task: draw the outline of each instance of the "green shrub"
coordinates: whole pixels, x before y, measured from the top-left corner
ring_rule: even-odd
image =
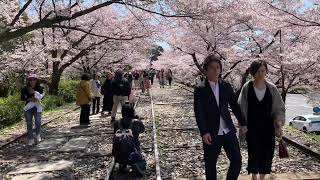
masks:
[[[23,101],[21,101],[19,96],[9,96],[5,98],[0,98],[0,129],[4,127],[9,126],[18,122],[22,119],[23,115],[23,108],[25,104]]]
[[[25,101],[21,101],[20,98],[20,92],[19,94],[12,96],[1,98],[0,99],[0,129],[14,124],[24,119],[23,117],[24,113],[23,108],[25,104]],[[79,81],[71,80],[62,80],[59,85],[59,89],[58,96],[48,95],[47,91],[42,101],[43,109],[43,111],[53,110],[54,109],[62,106],[66,103],[74,102]]]
[[[46,95],[45,95],[42,101],[43,109],[44,111],[51,110],[55,109],[55,108],[63,106],[65,103],[64,99],[62,99],[64,98],[60,96]]]
[[[68,103],[73,102],[75,101],[76,97],[76,93],[79,82],[80,81],[70,80],[61,80],[60,84],[59,85],[59,90],[58,95],[62,97],[64,101]]]

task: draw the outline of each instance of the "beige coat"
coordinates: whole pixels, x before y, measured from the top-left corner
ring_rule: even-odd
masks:
[[[285,122],[285,105],[277,88],[273,83],[267,81],[266,83],[271,93],[272,97],[272,107],[271,114],[275,122],[275,126],[280,127],[278,126],[283,126]],[[246,121],[247,121],[248,107],[248,98],[247,98],[249,83],[250,81],[243,85],[240,95],[239,94],[238,103],[239,104],[243,115]]]

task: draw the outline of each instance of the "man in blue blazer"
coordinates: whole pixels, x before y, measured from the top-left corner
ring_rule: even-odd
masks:
[[[203,68],[206,73],[206,81],[195,88],[194,95],[194,110],[198,127],[202,137],[204,152],[206,179],[209,180],[217,180],[216,163],[222,147],[223,147],[230,162],[230,166],[227,175],[227,180],[237,180],[241,169],[241,157],[239,145],[236,133],[236,129],[231,118],[229,110],[229,105],[231,108],[233,113],[239,121],[240,126],[240,133],[246,133],[246,123],[241,113],[241,111],[232,88],[229,83],[220,79],[222,70],[222,64],[219,57],[215,55],[209,55],[204,62]]]

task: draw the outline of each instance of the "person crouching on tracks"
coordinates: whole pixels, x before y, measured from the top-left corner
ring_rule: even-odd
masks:
[[[257,60],[252,63],[250,67],[250,73],[254,78],[254,80],[248,82],[243,86],[238,100],[243,114],[247,123],[247,127],[248,131],[246,135],[246,139],[248,148],[248,165],[247,169],[249,174],[252,174],[252,179],[257,180],[259,175],[261,180],[265,179],[265,174],[270,174],[271,172],[272,162],[274,154],[275,144],[275,136],[281,137],[282,133],[282,127],[285,122],[285,105],[277,88],[274,84],[266,80],[265,78],[268,71],[267,63],[262,60]]]
[[[141,153],[139,135],[144,132],[145,128],[144,124],[139,120],[134,118],[135,112],[133,107],[127,102],[122,107],[122,119],[115,122],[114,127],[114,133],[112,154],[113,154],[116,163],[119,163],[119,172],[123,172],[127,169],[127,165],[131,166],[132,171],[133,175],[142,177],[146,168],[146,162]]]
[[[78,87],[76,97],[76,104],[80,106],[81,107],[80,118],[80,125],[89,126],[90,124],[90,118],[89,120],[90,112],[90,103],[92,99],[93,96],[91,92],[91,87],[90,80],[91,78],[89,74],[85,73],[81,76],[81,80]]]
[[[115,77],[113,81],[112,82],[112,88],[111,86],[113,97],[113,106],[111,116],[111,123],[113,123],[115,121],[116,115],[118,108],[119,104],[124,105],[125,101],[127,101],[129,100],[129,96],[131,92],[131,89],[128,81],[123,77],[123,73],[121,70],[117,70],[115,74]]]
[[[206,73],[206,78],[205,82],[195,87],[194,94],[194,109],[197,125],[200,131],[203,143],[206,179],[209,180],[217,180],[217,175],[216,166],[218,157],[223,146],[231,165],[230,166],[227,175],[227,180],[237,180],[240,173],[241,165],[241,158],[240,149],[236,133],[236,129],[233,123],[228,107],[229,104],[233,113],[238,120],[241,126],[240,131],[245,134],[246,130],[246,122],[242,116],[241,111],[232,88],[229,83],[220,79],[222,70],[222,64],[219,56],[214,55],[210,55],[205,58],[203,68]]]
[[[30,146],[34,144],[33,129],[33,116],[35,120],[35,132],[36,136],[35,139],[38,144],[41,140],[41,122],[42,106],[41,101],[44,95],[44,93],[43,89],[40,85],[39,81],[36,74],[30,74],[27,78],[27,83],[26,87],[22,88],[21,93],[21,100],[25,101],[26,103],[25,107],[24,107],[26,123],[27,125],[27,131],[28,145],[31,145]]]

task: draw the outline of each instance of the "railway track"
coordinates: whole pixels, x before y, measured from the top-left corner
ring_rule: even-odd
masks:
[[[303,152],[307,155],[313,157],[319,161],[320,161],[320,153],[314,151],[308,147],[296,141],[289,137],[285,136],[283,136],[283,140],[288,144],[291,146],[292,146],[298,149]],[[193,91],[185,87],[185,85],[179,85],[181,86],[177,85],[181,88],[191,93],[193,93]]]
[[[127,180],[134,179],[172,179],[185,178],[189,179],[200,178],[204,177],[204,166],[202,144],[196,124],[193,112],[193,93],[191,89],[181,84],[177,84],[170,88],[161,89],[156,87],[152,91],[151,96],[140,95],[137,100],[135,109],[137,113],[142,119],[146,127],[146,131],[140,135],[141,146],[147,163],[147,169],[144,178],[135,178],[130,176],[130,174],[121,174],[117,172],[117,165],[115,164],[111,155],[112,141],[112,128],[108,123],[109,119],[101,119],[97,117],[92,118],[93,129],[73,130],[70,124],[74,124],[74,120],[69,121],[67,116],[74,117],[75,115],[69,114],[65,114],[66,120],[59,124],[49,123],[47,128],[49,129],[44,137],[51,138],[58,135],[69,140],[81,136],[91,137],[92,139],[85,151],[68,153],[56,151],[33,153],[34,149],[23,155],[27,157],[29,163],[32,158],[34,159],[30,162],[49,161],[53,159],[73,161],[73,166],[67,170],[45,172],[53,177],[52,179],[75,179],[79,178]],[[288,143],[291,158],[287,159],[279,159],[276,153],[273,165],[273,173],[287,173],[316,172],[320,172],[320,163],[318,159]],[[20,158],[10,158],[10,156],[16,156],[24,147],[17,148],[12,152],[7,149],[16,147],[14,144],[19,144],[20,139],[3,148],[7,150],[0,160],[0,169],[9,172],[10,169],[8,164],[15,163],[19,164]],[[228,169],[229,163],[223,150],[218,161],[217,169],[220,175],[226,174]],[[240,174],[246,174],[246,159],[247,161],[246,149],[242,147],[241,152],[243,159],[243,166]],[[67,126],[71,131],[66,131],[63,129]],[[8,179],[14,176],[8,175]]]
[[[151,98],[144,101],[150,103],[150,109],[144,111],[152,111],[148,116],[152,118],[144,122],[150,124],[147,136],[151,136],[153,141],[152,148],[153,159],[152,161],[154,166],[148,169],[147,175],[143,179],[173,179],[184,178],[189,179],[202,178],[204,175],[204,166],[202,144],[198,129],[195,122],[195,118],[193,114],[193,94],[192,96],[193,91],[183,86],[177,85],[178,88],[154,89]],[[320,163],[316,162],[317,160],[305,155],[291,146],[288,148],[295,160],[289,159],[287,161],[276,159],[274,163],[274,173],[288,173],[317,171],[320,167]],[[225,174],[228,169],[228,160],[223,150],[219,158],[217,169],[222,175]],[[244,160],[243,163],[244,165],[241,172],[242,174],[246,174],[246,149],[242,148],[241,153]],[[127,177],[125,178],[112,178],[115,179],[131,179]],[[140,107],[147,108],[147,103]],[[314,167],[309,166],[315,161]],[[220,175],[219,179],[224,179],[224,177]],[[181,88],[186,90],[182,91],[181,92]],[[153,122],[151,126],[150,120]],[[149,175],[153,173],[153,177]],[[309,164],[304,162],[309,161]]]
[[[15,138],[8,138],[10,139],[5,142],[5,143],[0,146],[0,149],[2,149],[16,142],[27,135],[27,131],[25,131],[25,132],[19,135],[14,137]],[[60,118],[61,118],[67,114],[68,114],[77,110],[81,108],[77,107],[71,110],[64,113],[55,117],[51,118],[42,124],[41,127],[43,127],[51,123]]]

